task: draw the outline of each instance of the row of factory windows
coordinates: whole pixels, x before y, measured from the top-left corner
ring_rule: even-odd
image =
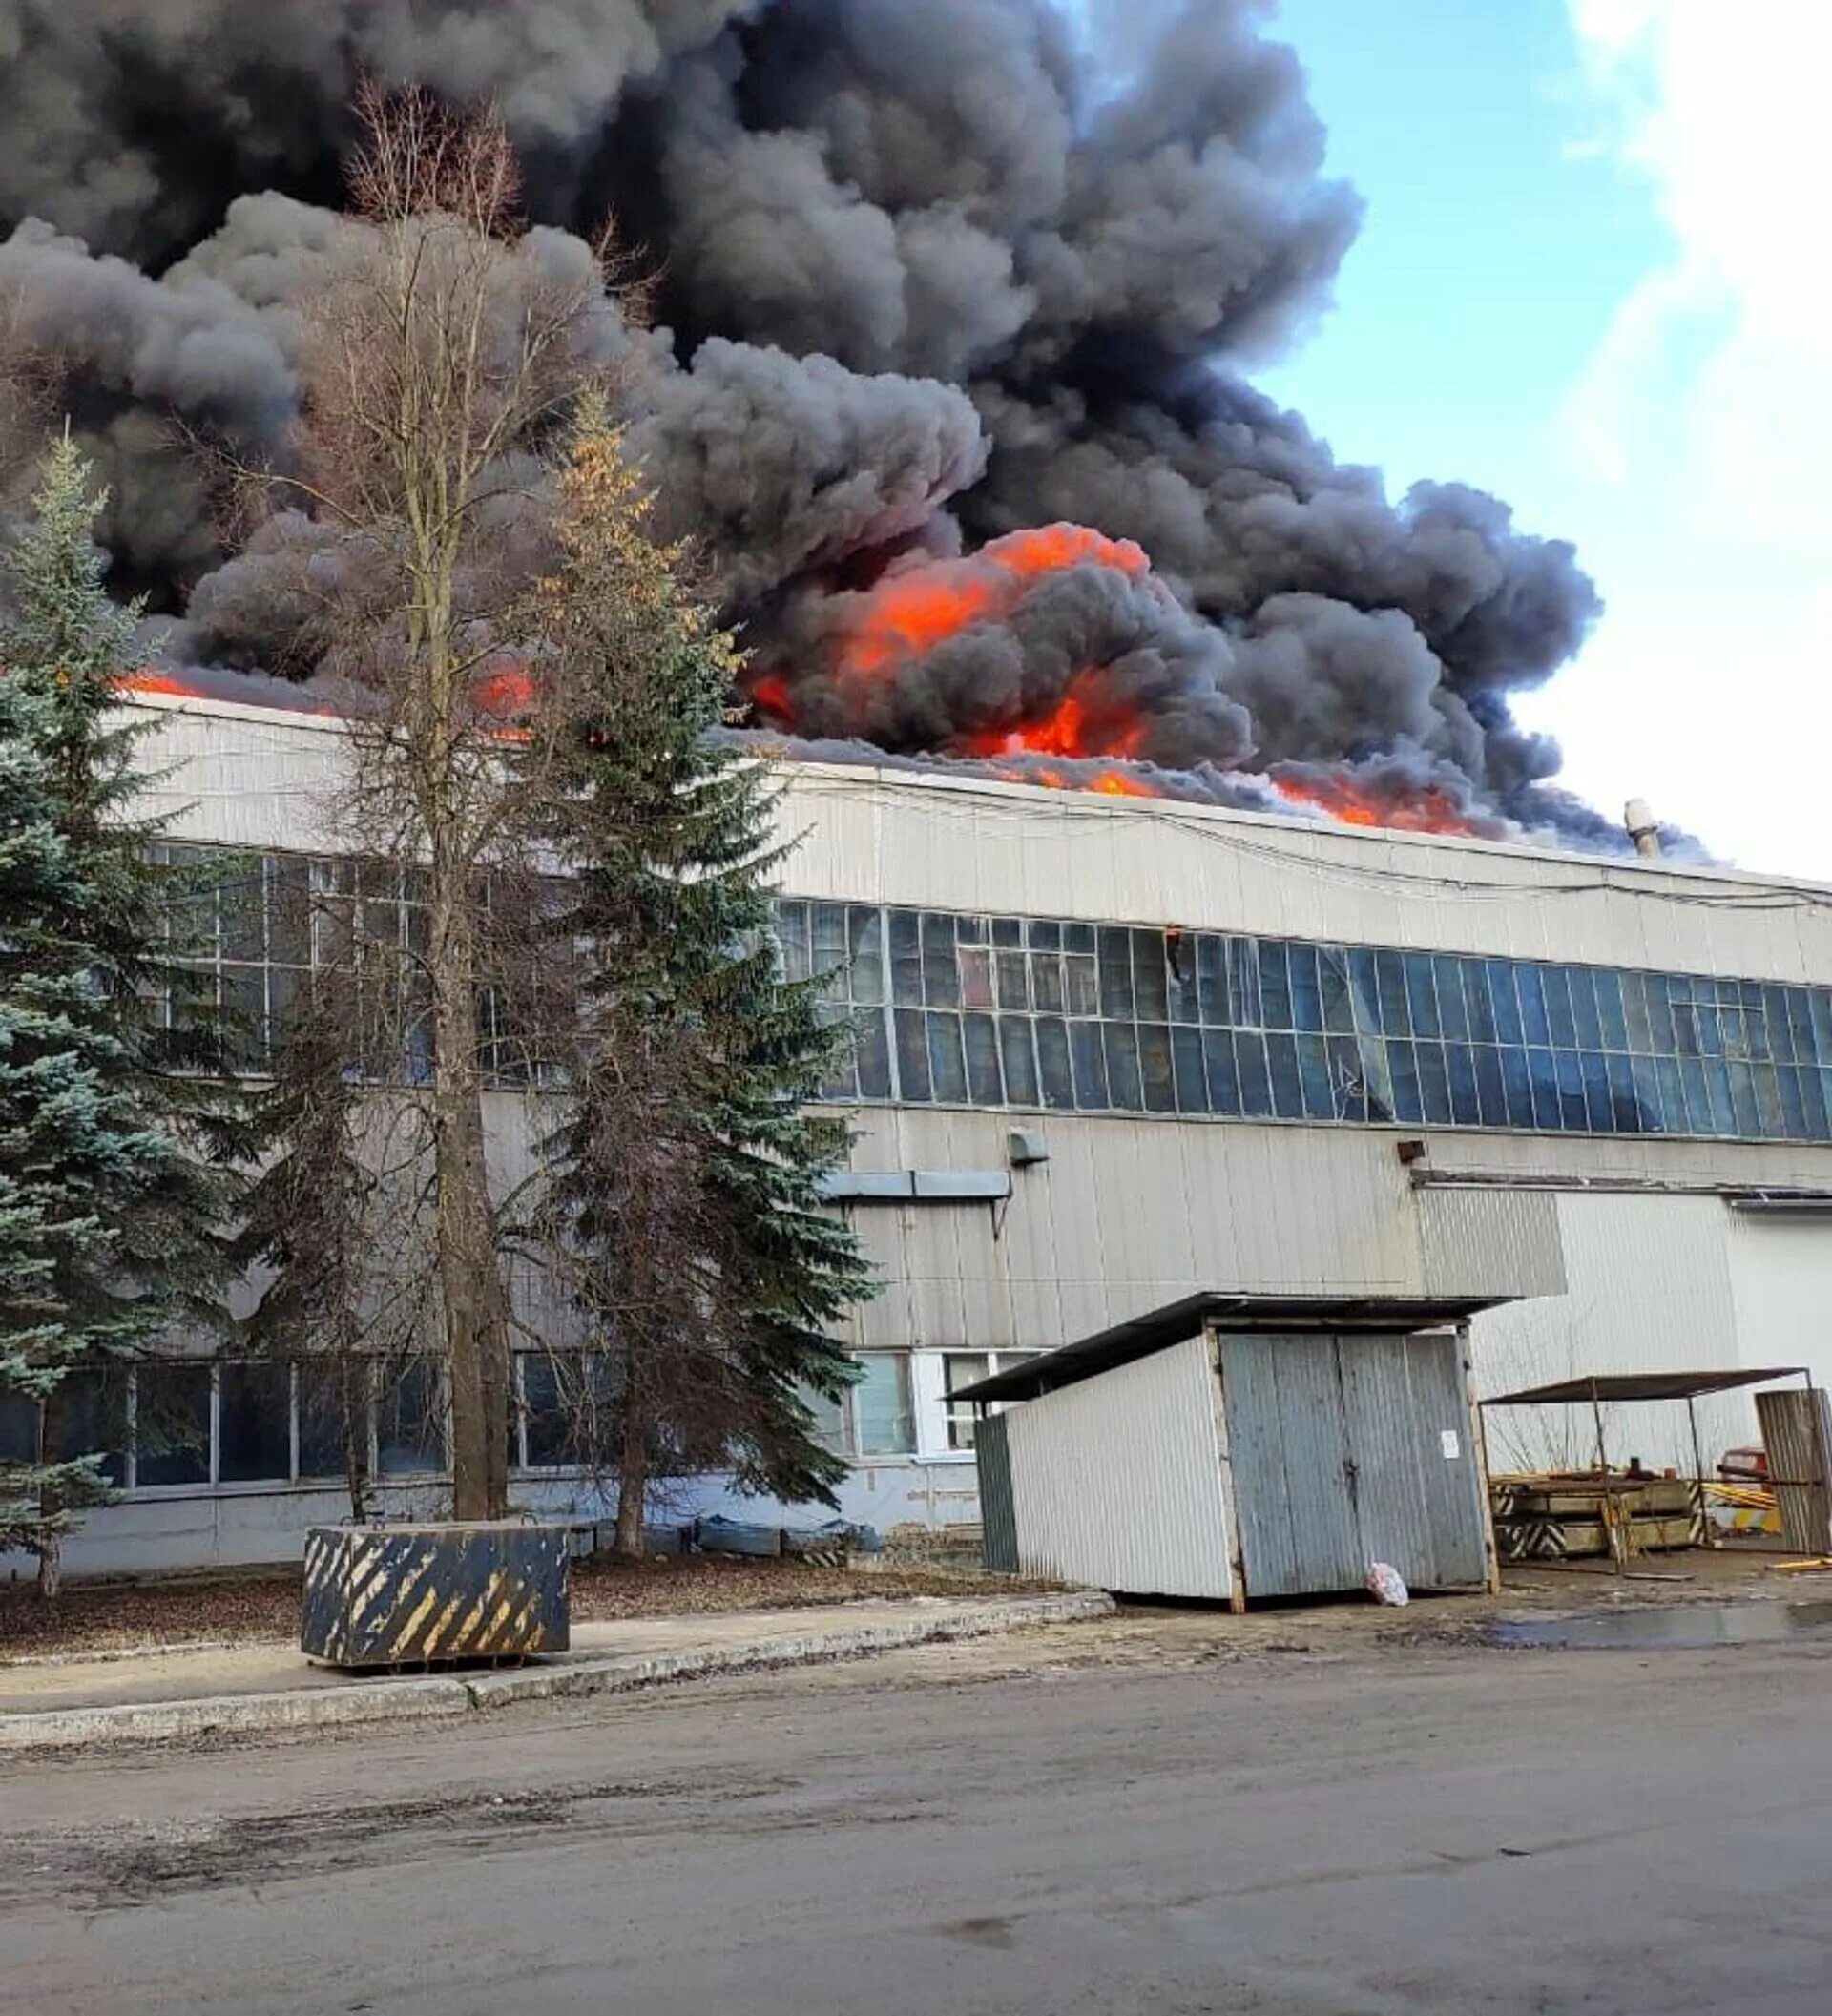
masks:
[[[334,1365],[314,1362],[164,1361],[72,1374],[59,1390],[56,1460],[99,1454],[106,1482],[118,1490],[341,1484],[346,1476],[346,1435],[356,1436],[359,1466],[368,1476],[395,1482],[435,1476],[447,1468],[444,1413],[434,1368],[421,1361],[388,1371],[363,1366],[350,1381]],[[860,1380],[839,1403],[808,1395],[819,1437],[834,1452],[860,1462],[970,1449],[973,1413],[951,1396],[1027,1354],[937,1353],[872,1352],[859,1358]],[[510,1466],[530,1473],[586,1467],[580,1444],[581,1398],[594,1394],[611,1401],[604,1361],[588,1355],[526,1352],[515,1358]],[[16,1395],[0,1394],[0,1462],[35,1460],[39,1439],[38,1403]],[[590,1439],[600,1449],[611,1441],[602,1433]]]
[[[791,974],[825,977],[832,1012],[851,1014],[862,1029],[856,1058],[833,1094],[895,1102],[1607,1133],[1832,1140],[1832,990],[1699,976],[1050,920],[1003,918],[789,900],[780,906],[784,957]]]
[[[1725,978],[1302,942],[1200,931],[926,911],[785,898],[777,907],[782,956],[790,976],[822,978],[826,1012],[856,1025],[856,1053],[827,1091],[836,1098],[926,1104],[1560,1132],[1832,1140],[1832,990]],[[174,925],[239,1029],[239,1063],[260,1070],[274,1032],[312,969],[347,964],[352,944],[375,948],[358,982],[379,995],[369,1018],[390,1053],[363,1060],[371,1075],[421,1080],[427,1065],[425,1015],[416,1008],[427,917],[411,870],[278,854],[238,858],[231,876],[186,905]],[[503,1083],[527,1082],[531,1048],[509,988],[487,989],[481,1004],[487,1065]]]

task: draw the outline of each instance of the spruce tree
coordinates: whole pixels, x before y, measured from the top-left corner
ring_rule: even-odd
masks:
[[[147,727],[122,716],[117,696],[140,613],[110,603],[92,532],[101,500],[88,494],[90,469],[67,437],[51,452],[32,515],[7,559],[9,619],[0,631],[0,744],[6,751],[0,800],[0,1402],[33,1424],[0,1468],[0,1545],[36,1551],[47,1594],[57,1589],[60,1542],[81,1510],[107,1495],[98,1456],[65,1448],[62,1387],[74,1369],[113,1367],[140,1357],[185,1321],[213,1318],[221,1301],[224,1221],[233,1203],[234,1109],[208,1070],[209,1029],[183,1038],[160,1028],[148,1004],[196,991],[168,925],[191,891],[185,874],[154,859],[164,822],[135,809],[144,780],[135,752]]]
[[[845,1465],[819,1443],[805,1394],[839,1399],[855,1373],[832,1331],[873,1283],[852,1231],[822,1207],[821,1179],[845,1159],[845,1123],[811,1107],[852,1034],[821,1019],[818,984],[784,980],[773,934],[773,783],[765,768],[717,738],[737,661],[734,646],[686,583],[681,551],[650,536],[649,501],[600,411],[582,417],[561,480],[560,567],[545,588],[547,661],[523,762],[569,895],[551,927],[578,953],[578,1017],[565,1029],[563,1119],[545,1144],[543,1207],[548,1234],[577,1304],[614,1365],[619,1553],[639,1551],[646,1489],[656,1466],[730,1469],[742,1488],[829,1504]]]

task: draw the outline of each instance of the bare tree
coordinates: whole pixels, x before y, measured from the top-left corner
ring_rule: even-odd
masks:
[[[417,91],[391,97],[366,87],[359,103],[368,137],[354,165],[349,226],[301,317],[302,412],[282,468],[259,485],[275,514],[266,541],[271,577],[302,609],[301,654],[352,689],[354,777],[342,820],[364,855],[406,866],[424,897],[425,941],[416,957],[424,987],[428,1246],[449,1396],[454,1517],[499,1517],[507,1505],[510,1320],[497,1212],[486,1166],[483,1096],[501,1057],[479,1015],[520,922],[489,902],[489,883],[525,859],[524,789],[510,787],[501,756],[528,693],[527,666],[537,646],[551,468],[563,414],[604,375],[606,270],[558,263],[517,217],[517,164],[499,117],[455,115]]]

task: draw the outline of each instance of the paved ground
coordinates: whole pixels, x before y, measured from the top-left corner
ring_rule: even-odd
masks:
[[[285,1691],[345,1691],[369,1679],[314,1665],[292,1644],[189,1647],[122,1655],[90,1655],[0,1665],[0,1715],[241,1695]],[[968,1588],[964,1595],[885,1601],[863,1600],[806,1608],[576,1623],[572,1630],[570,1653],[540,1662],[543,1666],[617,1656],[645,1657],[704,1647],[787,1641],[813,1632],[868,1628],[916,1618],[939,1618],[974,1609],[1004,1592]]]
[[[1832,1641],[1701,1652],[1506,1652],[1467,1645],[1358,1642],[1296,1611],[1242,1643],[1228,1618],[1172,1612],[567,1709],[531,1708],[463,1731],[427,1729],[29,1764],[0,1776],[0,2010],[41,2016],[374,2011],[376,2016],[529,2016],[630,2008],[646,2016],[1140,2012],[1750,2011],[1797,2016],[1832,2007],[1832,1759],[1824,1711]]]

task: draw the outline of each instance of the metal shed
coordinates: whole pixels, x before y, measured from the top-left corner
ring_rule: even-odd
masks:
[[[1054,1576],[1127,1593],[1247,1601],[1362,1588],[1371,1563],[1388,1562],[1416,1589],[1495,1588],[1496,1568],[1468,1361],[1468,1320],[1492,1301],[1260,1297],[1201,1292],[986,1380],[958,1396],[979,1406],[976,1439],[987,1565],[996,1570]]]

